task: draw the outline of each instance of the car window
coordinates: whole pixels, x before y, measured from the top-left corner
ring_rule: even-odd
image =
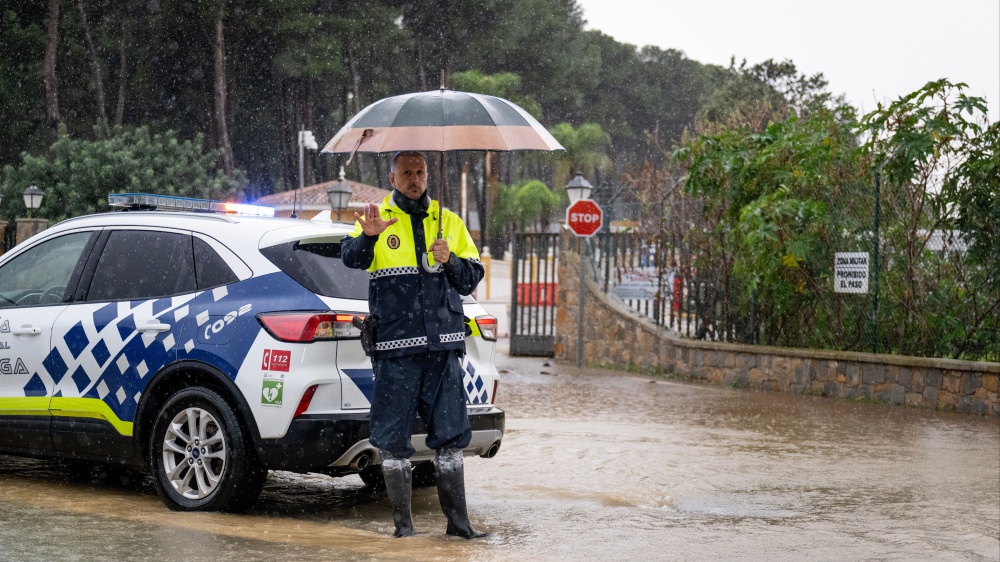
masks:
[[[368,296],[369,275],[367,271],[347,268],[340,259],[340,243],[312,243],[290,242],[260,249],[261,253],[288,275],[311,291],[324,296],[365,300]]]
[[[194,255],[197,286],[200,291],[239,281],[238,277],[220,255],[206,242],[194,236]]]
[[[156,231],[135,231],[117,230],[111,232],[97,265],[87,296],[88,301],[147,299],[197,291],[191,235]]]
[[[0,267],[0,308],[56,303],[61,302],[74,270],[93,233],[89,232],[83,232],[65,235],[43,242],[19,255]]]

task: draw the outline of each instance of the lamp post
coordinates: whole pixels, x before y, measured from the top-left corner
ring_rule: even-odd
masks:
[[[341,214],[342,209],[347,208],[350,200],[354,192],[344,179],[345,174],[342,166],[339,172],[339,176],[337,181],[327,189],[327,195],[332,209],[337,209],[338,222],[342,221]]]
[[[578,290],[577,343],[577,367],[581,367],[583,358],[583,334],[585,293],[584,288],[585,279],[584,272],[584,254],[586,247],[583,242],[578,236],[578,252],[579,260],[578,267],[579,271]],[[582,199],[589,199],[593,187],[580,173],[576,173],[574,177],[566,184],[565,188],[569,197],[571,205]]]
[[[299,189],[304,188],[304,149],[316,150],[319,148],[312,132],[302,129],[298,135],[299,157],[299,176],[300,184]],[[298,191],[293,196],[293,206],[291,218],[296,218],[297,214],[297,197]]]
[[[574,177],[566,184],[565,188],[569,197],[570,205],[581,199],[589,199],[592,191],[592,185],[583,177],[581,173],[576,173]]]
[[[32,210],[39,208],[41,204],[44,194],[43,190],[34,185],[32,185],[25,189],[22,194],[25,206],[28,210],[29,219],[32,218]]]

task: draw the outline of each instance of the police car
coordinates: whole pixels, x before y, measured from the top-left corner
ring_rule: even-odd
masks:
[[[340,240],[352,230],[349,225],[249,215],[274,215],[269,208],[142,194],[110,195],[111,205],[133,210],[66,219],[0,257],[0,453],[126,463],[150,469],[160,498],[172,509],[241,511],[254,503],[270,470],[325,473],[336,476],[358,473],[368,484],[376,484],[380,475],[378,451],[366,440],[374,370],[362,350],[354,320],[367,314],[368,272],[344,268],[339,256]],[[463,299],[468,325],[463,369],[473,439],[464,454],[491,457],[499,450],[504,430],[504,412],[494,406],[498,377],[494,362],[496,320],[470,297]],[[432,452],[426,448],[419,419],[413,437],[415,483],[433,476]]]

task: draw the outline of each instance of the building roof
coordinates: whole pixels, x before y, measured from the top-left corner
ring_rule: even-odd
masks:
[[[298,210],[323,210],[330,209],[330,205],[327,195],[327,189],[338,180],[334,180],[269,195],[258,198],[253,204],[263,205],[275,208],[276,212],[291,210],[294,203]],[[366,184],[349,180],[345,180],[353,192],[348,208],[359,208],[368,203],[379,203],[388,195],[390,191]]]

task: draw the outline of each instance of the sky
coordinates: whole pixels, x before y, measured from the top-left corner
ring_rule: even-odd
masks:
[[[874,110],[878,102],[889,103],[939,78],[968,84],[967,94],[987,98],[990,122],[1000,120],[1000,0],[839,0],[833,3],[808,0],[577,0],[589,29],[599,30],[621,42],[640,46],[651,45],[683,51],[690,60],[729,67],[730,57],[753,64],[769,59],[793,61],[801,74],[823,73],[833,94],[844,94],[848,102],[863,113]]]

